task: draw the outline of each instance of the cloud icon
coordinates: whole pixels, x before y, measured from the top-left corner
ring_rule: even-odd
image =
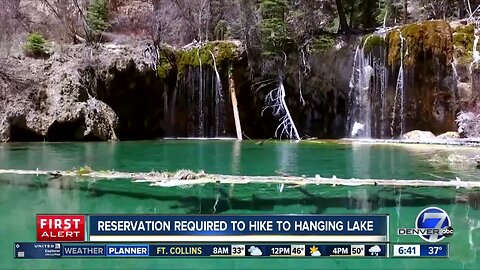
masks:
[[[310,255],[313,256],[321,256],[321,254],[318,250],[314,252]]]
[[[370,248],[369,248],[368,252],[372,253],[371,254],[371,255],[375,255],[378,256],[378,253],[382,251],[381,250],[380,246],[376,245],[374,246],[373,246]]]
[[[248,249],[248,253],[249,252],[251,256],[260,256],[262,255],[262,251],[258,248],[254,246],[252,246]]]

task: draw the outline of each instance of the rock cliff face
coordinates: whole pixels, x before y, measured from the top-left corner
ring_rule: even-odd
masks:
[[[331,138],[344,138],[347,134],[347,123],[349,107],[349,82],[354,58],[355,46],[357,41],[357,37],[344,38],[337,39],[329,50],[318,51],[310,55],[309,70],[305,76],[299,77],[298,67],[289,66],[289,75],[286,80],[288,86],[291,90],[293,97],[291,97],[291,104],[303,137]],[[301,89],[306,104],[301,104],[299,96]],[[300,53],[293,58],[293,62],[297,61],[302,62]]]
[[[227,43],[208,43],[206,47],[174,50],[166,46],[158,55],[152,52],[147,42],[131,42],[127,45],[109,44],[99,44],[95,46],[78,45],[61,48],[55,48],[54,53],[49,59],[34,59],[21,56],[2,59],[1,65],[6,68],[0,74],[0,141],[44,141],[105,140],[134,140],[151,139],[168,136],[177,137],[201,137],[232,136],[234,132],[228,93],[228,77],[229,69],[239,56],[233,54],[234,48],[229,45],[228,50],[223,50]],[[217,107],[220,94],[223,107]],[[217,65],[220,72],[217,76],[214,69]],[[215,56],[215,62],[211,56]]]
[[[152,139],[162,137],[234,137],[235,131],[229,88],[234,87],[237,97],[243,131],[249,138],[268,138],[274,135],[279,121],[269,110],[264,111],[265,97],[274,86],[260,90],[256,81],[270,78],[252,77],[246,56],[238,43],[215,42],[177,50],[166,47],[155,57],[146,50],[149,44],[141,42],[127,45],[101,44],[94,47],[79,45],[56,49],[53,55],[47,60],[20,57],[4,59],[1,65],[7,68],[0,73],[0,141],[22,141],[125,140]],[[351,67],[351,46],[345,46],[332,53],[327,52],[304,59],[294,53],[290,54],[291,59],[285,69],[284,83],[287,95],[286,101],[302,137],[343,137],[347,108],[348,71]],[[308,72],[298,73],[298,61],[308,61]],[[300,101],[300,90],[306,103]]]
[[[428,21],[402,26],[383,33],[377,33],[364,37],[359,48],[361,57],[356,61],[354,87],[351,112],[354,120],[366,125],[367,133],[370,137],[379,138],[397,138],[412,130],[421,130],[430,131],[437,135],[450,131],[457,130],[456,118],[460,111],[467,110],[477,103],[479,95],[477,63],[473,62],[474,29],[473,25],[463,25],[459,23],[450,23],[443,21]]]
[[[403,54],[404,68],[404,98],[403,113],[397,109],[395,123],[400,124],[403,116],[403,133],[416,129],[430,131],[437,135],[449,131],[456,130],[455,118],[459,108],[457,92],[457,82],[452,69],[453,55],[452,29],[446,21],[430,21],[405,26],[398,31],[392,31],[387,35],[388,49],[388,57],[387,61],[391,72],[389,78],[393,83],[392,88],[398,83],[398,70],[400,63],[399,54]],[[393,136],[399,136],[399,125],[389,128],[393,130]],[[404,40],[403,53],[400,48],[402,36]]]
[[[286,102],[301,137],[338,138],[349,136],[351,126],[356,121],[370,127],[370,137],[397,137],[412,130],[426,130],[438,134],[456,129],[455,117],[458,112],[476,105],[479,96],[477,63],[472,64],[475,33],[470,26],[460,25],[452,26],[445,22],[426,22],[395,29],[380,37],[341,37],[321,50],[293,49],[286,54],[288,62],[277,71],[262,74],[249,68],[248,56],[240,44],[233,42],[213,42],[181,49],[164,48],[157,54],[152,54],[146,42],[130,42],[124,45],[112,44],[101,44],[94,46],[79,45],[56,47],[52,56],[47,59],[33,59],[20,56],[0,59],[0,65],[5,68],[0,71],[0,141],[130,140],[149,139],[164,137],[234,137],[235,131],[229,89],[233,87],[237,97],[243,133],[250,138],[272,138],[280,121],[265,106],[265,97],[278,83],[279,73],[285,89]],[[365,57],[359,63],[357,46],[359,41]],[[399,72],[401,65],[405,73],[399,88]],[[364,122],[355,120],[355,114],[360,114]],[[265,82],[274,82],[264,86]]]
[[[8,58],[2,60],[2,66],[6,68],[0,72],[0,141],[7,141],[45,140],[52,141],[79,140],[118,140],[115,130],[118,126],[118,114],[108,105],[99,99],[94,90],[98,87],[92,84],[97,81],[88,77],[88,71],[94,69],[96,73],[101,74],[106,78],[112,75],[113,70],[126,70],[133,65],[139,70],[145,70],[147,66],[141,50],[136,51],[134,46],[100,46],[95,48],[78,45],[65,48],[58,48],[49,60],[26,58]]]

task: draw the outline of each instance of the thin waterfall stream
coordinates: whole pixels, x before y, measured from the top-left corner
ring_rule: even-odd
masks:
[[[400,128],[400,137],[403,135],[405,118],[404,113],[405,98],[404,75],[404,47],[405,39],[400,31],[398,31],[401,40],[400,53],[400,63],[397,80],[395,90],[395,98],[392,115],[391,132],[393,136],[394,132],[395,122],[396,117],[397,105],[398,102],[397,98],[400,99],[399,103],[400,111],[400,122],[398,125]]]
[[[212,51],[209,51],[212,57],[214,66],[215,76],[215,134],[217,137],[221,135],[225,132],[225,128],[222,119],[221,120],[225,107],[224,100],[222,92],[223,91],[221,79],[217,66],[216,60],[214,55]]]

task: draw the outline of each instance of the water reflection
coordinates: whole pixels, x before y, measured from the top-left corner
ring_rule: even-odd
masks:
[[[0,175],[1,190],[0,197],[0,213],[6,222],[0,227],[0,235],[4,236],[2,243],[34,239],[35,228],[34,217],[36,213],[56,213],[203,214],[324,214],[381,213],[390,215],[391,241],[420,241],[415,237],[407,239],[396,235],[395,229],[401,227],[412,227],[419,211],[428,206],[437,206],[447,210],[454,224],[455,234],[450,240],[452,269],[479,267],[480,263],[480,192],[474,191],[433,188],[388,188],[376,186],[370,187],[336,187],[311,185],[300,187],[285,185],[281,188],[276,185],[257,184],[235,185],[212,184],[178,188],[151,187],[144,183],[133,183],[129,180],[107,181],[84,181],[80,179],[62,178],[51,180],[41,176]],[[276,175],[277,171],[289,174],[313,176],[318,173],[323,176],[409,179],[413,178],[436,179],[431,174],[450,179],[463,174],[467,180],[475,179],[479,172],[475,167],[437,166],[430,161],[432,155],[446,156],[464,151],[469,155],[473,154],[472,149],[443,148],[433,151],[397,146],[271,142],[259,145],[254,142],[210,142],[172,141],[166,142],[105,143],[79,144],[14,144],[0,145],[0,167],[26,169],[67,169],[87,165],[97,170],[110,169],[125,171],[174,170],[184,168],[215,173],[250,175]],[[417,269],[417,261],[405,260],[393,260],[394,268]],[[337,269],[353,269],[345,263]],[[381,262],[380,267],[389,264],[387,260]],[[2,250],[12,248],[3,244]],[[291,267],[297,266],[298,260]]]
[[[348,190],[349,205],[349,209],[354,209],[358,211],[359,212],[363,212],[367,213],[373,209],[372,203],[370,202],[368,193],[366,188],[362,188],[360,187],[352,190]]]
[[[420,241],[414,237],[409,239],[396,236],[395,229],[402,227],[412,227],[419,210],[429,206],[437,206],[446,210],[452,219],[456,235],[450,239],[451,259],[468,266],[479,262],[480,228],[479,192],[466,192],[449,189],[419,188],[347,187],[331,187],[311,185],[300,187],[288,186],[280,193],[275,185],[256,184],[236,185],[211,184],[180,188],[171,188],[151,187],[143,183],[133,183],[127,180],[111,181],[81,182],[62,178],[50,180],[40,177],[17,176],[0,176],[0,183],[4,192],[0,194],[4,216],[9,220],[17,220],[16,216],[32,216],[36,213],[45,212],[70,213],[125,213],[198,214],[237,214],[241,213],[268,214],[319,214],[381,213],[391,215],[391,241]],[[31,227],[17,228],[11,223],[9,229],[15,232],[17,237],[22,234],[17,230],[31,231]],[[18,200],[19,194],[23,194],[23,200]]]
[[[298,142],[293,142],[278,144],[276,145],[277,167],[276,172],[282,174],[288,174],[295,173],[298,166],[297,161],[298,163]]]
[[[239,141],[234,141],[232,147],[232,160],[231,164],[232,168],[232,173],[236,175],[240,174],[240,170],[241,152],[241,142]]]
[[[358,144],[270,142],[259,144],[254,142],[222,141],[183,141],[99,143],[72,143],[68,144],[58,143],[4,144],[0,148],[0,167],[11,169],[69,170],[75,167],[89,166],[96,170],[137,171],[175,171],[180,169],[203,170],[210,173],[245,175],[278,175],[279,172],[298,176],[302,175],[313,176],[317,174],[327,177],[352,178],[412,179],[455,179],[456,175],[463,179],[473,181],[480,180],[479,170],[473,165],[459,166],[455,164],[449,165],[448,155],[474,155],[474,150],[467,148],[438,148],[433,152],[428,148],[399,146]],[[431,159],[436,157],[447,162],[435,162]]]
[[[367,178],[367,179],[371,177],[370,173],[371,169],[371,163],[370,150],[371,148],[367,146],[354,143],[353,143],[351,147],[352,147],[352,157],[351,159],[352,163],[352,167],[354,171],[354,175],[358,178]]]

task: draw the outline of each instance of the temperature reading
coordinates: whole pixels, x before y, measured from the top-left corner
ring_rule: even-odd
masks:
[[[232,245],[231,248],[231,256],[245,256],[245,245]]]
[[[432,246],[430,247],[429,248],[429,253],[427,254],[432,255],[437,255],[440,250],[441,252],[442,248],[443,247],[436,246]]]
[[[365,256],[365,246],[363,245],[352,245],[351,248],[351,255],[354,256]],[[372,248],[372,252],[374,251]]]
[[[305,245],[291,245],[291,255],[294,256],[305,256]]]
[[[448,245],[421,245],[421,251],[420,253],[422,257],[448,257],[449,254],[448,249]]]
[[[295,248],[292,249],[292,254],[302,254],[304,253],[304,249],[299,247]]]
[[[244,247],[232,247],[232,253],[233,255],[238,254],[242,254],[244,251]]]

